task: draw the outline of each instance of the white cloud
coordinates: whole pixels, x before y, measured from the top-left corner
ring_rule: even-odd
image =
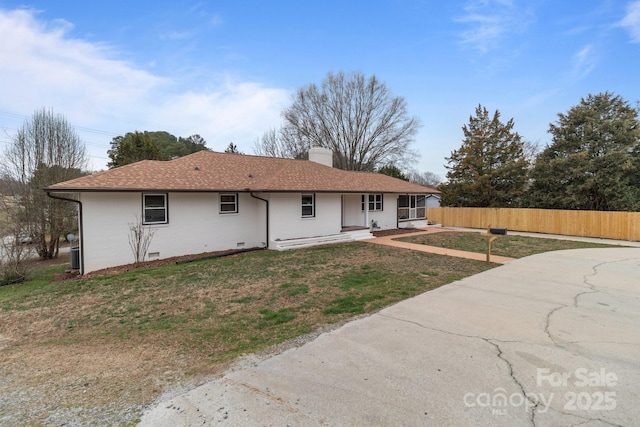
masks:
[[[579,77],[584,77],[592,71],[596,64],[596,58],[593,47],[592,45],[587,45],[578,52],[573,56],[573,72],[574,76]]]
[[[621,26],[627,29],[631,37],[632,42],[636,43],[640,43],[640,0],[636,0],[636,1],[629,3],[627,7],[627,12],[624,18],[620,22]]]
[[[461,43],[470,45],[482,52],[485,53],[497,45],[499,41],[509,34],[522,32],[531,20],[529,12],[516,7],[511,0],[469,0],[464,7],[464,14],[454,20],[457,22],[466,25],[467,29],[461,33]]]
[[[218,151],[222,150],[232,141],[243,151],[250,154],[254,141],[270,127],[280,125],[280,111],[289,99],[289,93],[281,89],[269,88],[257,83],[249,82],[239,83],[229,80],[215,91],[201,92],[190,91],[166,98],[163,104],[158,106],[153,115],[155,122],[171,124],[169,132],[183,136],[199,133],[208,141],[208,146]]]
[[[103,168],[111,137],[135,130],[165,130],[177,136],[186,136],[197,133],[204,137],[212,149],[223,150],[231,140],[248,153],[256,138],[269,128],[280,124],[280,110],[289,99],[289,92],[279,88],[270,88],[255,82],[244,82],[228,77],[219,82],[194,83],[207,88],[195,87],[178,90],[178,81],[166,76],[159,76],[119,58],[115,49],[106,44],[93,43],[70,37],[71,24],[65,21],[41,22],[36,11],[23,9],[8,11],[0,9],[0,56],[2,63],[0,70],[0,112],[11,113],[0,115],[0,128],[14,129],[21,123],[9,123],[7,117],[14,115],[27,117],[40,107],[53,108],[55,112],[63,114],[71,124],[80,129],[88,128],[99,132],[79,133],[86,142],[96,168]]]
[[[163,79],[133,67],[127,63],[109,58],[112,52],[106,46],[69,38],[67,34],[71,27],[69,23],[58,22],[50,27],[36,20],[34,11],[18,10],[8,12],[0,12],[0,55],[3,59],[3,66],[0,70],[0,80],[2,87],[3,98],[0,102],[9,103],[12,110],[30,110],[45,105],[57,104],[67,106],[76,106],[73,110],[82,111],[85,107],[81,105],[82,101],[89,101],[94,105],[122,103],[142,96],[163,83]]]
[[[221,16],[216,14],[210,18],[209,23],[211,27],[219,27],[223,25],[225,23],[224,22]]]
[[[166,33],[162,33],[159,37],[160,39],[173,40],[185,40],[194,37],[194,32],[190,31],[170,31],[165,34]]]

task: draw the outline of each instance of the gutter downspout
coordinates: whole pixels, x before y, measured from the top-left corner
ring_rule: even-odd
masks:
[[[80,237],[84,236],[83,235],[83,214],[82,205],[81,201],[75,199],[71,199],[59,196],[54,196],[48,191],[46,191],[47,196],[51,198],[70,202],[77,203],[79,208],[79,216],[78,220],[79,232]],[[80,246],[80,275],[84,275],[84,255],[83,244],[81,241]]]
[[[270,221],[269,214],[269,200],[261,198],[262,197],[255,196],[253,192],[249,192],[251,197],[265,202],[266,210],[266,244],[265,248],[269,249],[269,244],[270,232],[269,225]]]

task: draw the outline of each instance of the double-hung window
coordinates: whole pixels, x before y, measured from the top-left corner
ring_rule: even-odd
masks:
[[[143,194],[143,224],[163,224],[168,223],[168,211],[167,194]]]
[[[301,199],[302,217],[305,218],[315,217],[315,194],[302,194]]]
[[[383,211],[383,194],[368,194],[368,209],[370,212],[377,211]],[[361,210],[364,211],[366,206],[365,201],[365,195],[361,195]]]
[[[238,197],[237,193],[221,193],[220,196],[220,213],[223,214],[234,213],[238,213]]]

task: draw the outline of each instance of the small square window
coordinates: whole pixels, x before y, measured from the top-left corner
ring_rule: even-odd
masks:
[[[163,224],[168,222],[167,195],[165,194],[143,194],[143,224]]]
[[[315,194],[302,194],[301,203],[302,201],[302,217],[315,217]]]
[[[238,199],[237,194],[233,193],[229,194],[220,194],[220,212],[225,214],[230,213],[238,213]]]
[[[383,194],[368,194],[368,209],[370,212],[377,211],[383,211]],[[365,195],[361,195],[361,210],[365,210]]]

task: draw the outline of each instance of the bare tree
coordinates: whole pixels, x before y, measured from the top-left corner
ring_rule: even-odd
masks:
[[[310,147],[323,147],[333,150],[335,167],[347,170],[363,170],[372,171],[387,164],[405,164],[413,162],[419,156],[410,146],[420,125],[418,118],[408,116],[406,102],[402,97],[393,96],[385,85],[374,76],[367,79],[362,73],[345,74],[341,72],[336,74],[328,73],[320,87],[311,84],[298,90],[291,106],[283,111],[285,123],[281,129],[268,131],[256,145],[255,150],[257,154],[298,158],[305,156]]]
[[[272,128],[263,134],[262,138],[257,141],[254,146],[254,152],[259,155],[271,157],[275,157],[299,159],[307,159],[310,146],[305,145],[297,136],[297,132],[292,126],[284,126],[279,129]]]
[[[29,236],[23,233],[19,228],[15,227],[9,234],[0,237],[0,286],[22,282],[28,278],[31,270],[31,265],[27,262],[31,257],[32,249],[28,244],[30,240]]]
[[[136,215],[136,221],[133,223],[129,223],[129,244],[132,250],[134,257],[134,261],[136,266],[140,265],[144,260],[147,255],[148,249],[153,238],[155,230],[144,226],[142,218]]]
[[[31,238],[27,231],[25,224],[15,221],[23,216],[15,214],[19,207],[15,202],[11,187],[2,188],[2,195],[0,195],[0,233],[0,285],[4,285],[21,282],[27,279],[30,272],[30,264],[27,262],[32,256]]]
[[[415,171],[413,171],[408,174],[409,181],[420,185],[424,185],[429,186],[435,188],[442,183],[442,178],[438,175],[434,173],[429,171],[422,173]]]
[[[26,120],[13,139],[12,144],[5,150],[4,172],[10,179],[14,186],[12,191],[16,201],[16,208],[9,213],[13,224],[21,224],[36,244],[36,250],[41,258],[52,258],[58,255],[60,238],[67,230],[75,228],[76,205],[47,197],[42,189],[52,184],[81,176],[87,162],[85,148],[75,131],[63,116],[55,114],[51,110],[41,109]]]
[[[533,166],[534,163],[537,156],[540,151],[540,144],[538,141],[534,142],[530,141],[523,141],[523,150],[524,156],[529,165]]]

